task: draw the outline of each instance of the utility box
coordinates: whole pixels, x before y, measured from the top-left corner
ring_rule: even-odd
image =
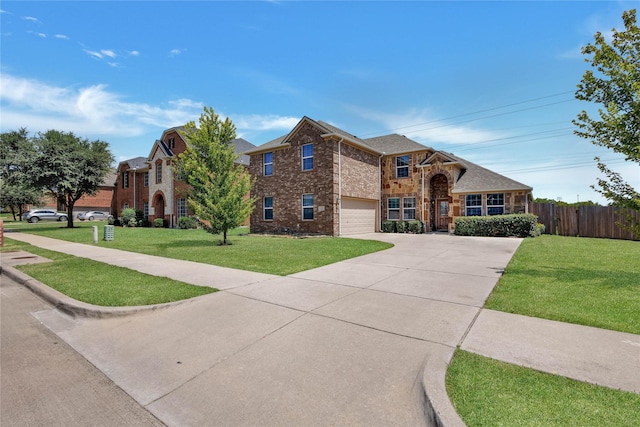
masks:
[[[113,241],[114,239],[114,225],[105,225],[104,228],[104,235],[103,240],[108,241]]]

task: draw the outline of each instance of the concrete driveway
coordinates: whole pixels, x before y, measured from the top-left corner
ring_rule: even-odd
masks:
[[[245,282],[229,283],[226,290],[161,310],[108,319],[71,318],[56,310],[43,310],[34,315],[167,425],[426,425],[423,379],[424,365],[431,359],[448,361],[522,240],[509,238],[472,238],[444,235],[412,235],[374,234],[357,237],[391,241],[395,248],[285,277],[261,275]],[[195,278],[203,273],[190,267]],[[189,272],[180,279],[189,283]],[[169,259],[163,268],[171,268]]]

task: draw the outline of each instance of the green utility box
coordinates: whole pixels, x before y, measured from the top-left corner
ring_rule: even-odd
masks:
[[[104,235],[103,239],[106,241],[113,241],[114,239],[114,225],[105,225],[104,228]]]

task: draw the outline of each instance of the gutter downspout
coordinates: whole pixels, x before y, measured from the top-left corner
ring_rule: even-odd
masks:
[[[383,207],[383,190],[382,186],[381,163],[381,158],[385,155],[385,151],[379,156],[378,163],[378,168],[379,180],[378,178],[379,186],[379,199],[380,197],[378,208],[378,219],[376,228],[379,233],[381,230],[382,217]]]
[[[134,190],[133,201],[133,205],[134,211],[136,208],[136,194],[137,196],[136,189],[136,181],[137,169],[133,169],[134,179]]]
[[[341,188],[342,188],[341,183],[341,143],[345,138],[341,138],[338,142],[338,187],[339,185],[338,192],[338,236],[342,236],[342,214],[341,197],[342,193]]]
[[[421,190],[422,194],[421,199],[421,211],[423,232],[426,232],[425,207],[424,195],[425,193],[425,185],[424,178],[425,180],[424,173],[424,167],[421,167]]]

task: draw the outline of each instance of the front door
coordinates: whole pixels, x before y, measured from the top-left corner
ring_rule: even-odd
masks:
[[[444,199],[439,199],[437,202],[438,209],[437,212],[437,230],[448,230],[449,205],[448,200]]]

